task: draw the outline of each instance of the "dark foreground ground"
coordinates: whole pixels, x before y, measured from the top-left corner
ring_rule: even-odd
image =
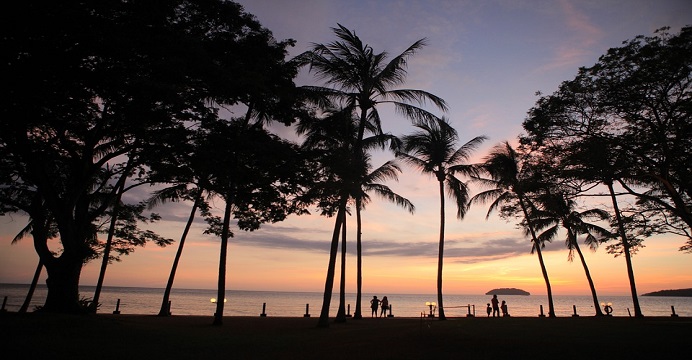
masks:
[[[414,318],[349,319],[346,323],[331,323],[330,328],[316,328],[317,318],[226,317],[222,326],[212,326],[212,317],[184,316],[160,317],[144,315],[102,315],[78,316],[4,313],[0,315],[0,357],[7,359],[87,359],[94,360],[117,359],[123,360],[146,359],[440,359],[688,359],[692,342],[692,318],[651,317],[640,319],[623,317],[533,318],[460,318],[443,321]]]

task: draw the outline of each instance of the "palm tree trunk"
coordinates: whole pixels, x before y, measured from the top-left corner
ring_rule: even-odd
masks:
[[[339,205],[339,209],[336,218],[332,239],[330,250],[330,255],[325,283],[325,288],[323,298],[323,302],[320,315],[317,327],[329,327],[329,311],[331,300],[334,280],[336,259],[338,250],[339,234],[340,234],[342,218],[344,217],[347,198],[346,194],[342,194],[342,198]]]
[[[644,316],[639,305],[634,277],[633,265],[631,260],[630,247],[624,227],[612,183],[612,181],[606,183],[609,189],[614,210],[618,226],[618,230],[623,246],[631,292],[635,314],[635,317],[642,317]]]
[[[182,234],[176,254],[165,290],[158,316],[169,316],[171,313],[169,303],[169,299],[180,258],[184,247],[185,241],[195,217],[196,212],[202,197],[203,192],[199,188],[199,193],[196,197],[186,225]]]
[[[106,243],[103,254],[103,258],[95,291],[92,301],[89,308],[89,312],[96,313],[99,305],[99,301],[107,267],[110,259],[110,253],[116,225],[117,221],[118,212],[125,182],[121,180],[118,185],[117,194],[113,207],[111,218],[110,226]]]
[[[336,318],[334,322],[341,323],[346,322],[345,300],[346,264],[346,226],[345,211],[344,213],[344,217],[342,221],[342,235],[341,258],[341,266],[340,289],[340,300]]]
[[[22,305],[18,311],[20,313],[26,313],[36,287],[43,267],[43,264],[39,258],[39,261],[28,292],[26,297]]]
[[[437,282],[438,313],[440,320],[446,320],[444,312],[442,286],[444,241],[445,219],[445,212],[444,208],[445,204],[444,183],[443,181],[439,181],[440,201],[440,231],[439,238],[438,259]]]
[[[217,295],[216,310],[214,317],[213,325],[219,326],[223,324],[223,315],[225,300],[226,266],[227,258],[227,253],[229,234],[231,211],[234,198],[231,194],[226,200],[221,238],[221,245],[219,265],[218,284]]]
[[[356,319],[362,319],[362,314],[361,310],[362,304],[362,245],[361,241],[362,239],[362,232],[361,211],[360,207],[361,205],[361,201],[358,197],[356,200],[356,209],[357,231],[357,237],[356,241],[357,249],[357,294],[355,310],[353,318]]]
[[[542,252],[539,244],[527,210],[523,200],[520,196],[519,200],[523,213],[527,222],[527,225],[531,234],[534,248],[536,250],[543,277],[545,282],[546,283],[549,309],[548,316],[552,318],[552,317],[556,317],[555,313],[551,287],[546,267],[542,256]]]
[[[593,300],[596,316],[604,316],[604,315],[600,307],[594,283],[582,252],[579,246],[575,235],[568,228],[568,234],[569,238],[572,243],[578,254],[583,267],[589,285]]]

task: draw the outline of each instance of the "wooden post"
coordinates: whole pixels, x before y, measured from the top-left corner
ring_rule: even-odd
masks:
[[[467,317],[474,317],[474,316],[471,312],[471,305],[469,304],[467,304]]]
[[[260,317],[266,317],[266,303],[267,302],[263,303],[262,314],[261,312]]]
[[[392,314],[392,306],[390,303],[389,308],[389,315],[388,313],[387,317],[395,317]]]
[[[573,305],[573,313],[572,317],[579,317],[578,313],[577,315],[576,305]]]
[[[113,310],[113,314],[120,314],[119,308],[120,304],[120,299],[117,299],[116,308],[114,312]]]
[[[678,317],[678,316],[675,312],[674,306],[671,306],[671,310],[672,312],[671,317]],[[3,307],[4,309],[4,305],[3,303]]]
[[[8,296],[4,296],[3,302],[2,304],[2,308],[0,308],[0,312],[5,312],[7,311],[5,307],[6,307],[6,303],[7,303]]]
[[[541,317],[545,317],[543,309],[543,307],[544,306],[540,305],[540,314],[537,316]]]
[[[309,304],[306,304],[306,310],[304,316],[305,317],[310,317],[309,310]]]

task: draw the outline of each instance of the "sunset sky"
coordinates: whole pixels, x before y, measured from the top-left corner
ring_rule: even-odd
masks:
[[[473,161],[481,161],[491,147],[503,141],[515,142],[526,114],[538,98],[534,93],[552,94],[562,81],[573,79],[579,67],[593,65],[605,51],[639,35],[652,35],[655,29],[668,25],[675,34],[685,25],[692,25],[692,2],[685,0],[564,0],[426,1],[354,0],[245,0],[239,2],[279,39],[293,38],[298,42],[291,55],[305,51],[314,43],[325,43],[336,40],[330,28],[339,23],[352,30],[376,51],[397,55],[418,39],[427,38],[428,43],[409,63],[406,87],[426,90],[445,99],[451,108],[446,115],[460,134],[460,145],[481,134],[490,138],[475,154]],[[364,292],[380,294],[411,293],[433,294],[436,290],[437,248],[439,222],[437,182],[404,165],[399,182],[387,183],[396,192],[412,201],[416,207],[415,215],[373,196],[373,201],[363,213]],[[547,293],[536,255],[530,255],[530,242],[516,226],[517,220],[506,221],[494,215],[485,220],[486,206],[474,206],[463,221],[456,220],[453,205],[447,207],[444,279],[445,294],[480,294],[497,287],[517,287],[538,295]],[[227,288],[247,290],[323,291],[328,259],[328,251],[334,219],[321,217],[316,215],[292,217],[281,223],[267,225],[252,233],[237,231],[230,243],[228,255]],[[151,244],[109,266],[105,286],[165,287],[179,238],[190,210],[190,204],[168,204],[154,210],[164,218],[153,229],[177,242],[164,249]],[[692,286],[692,255],[677,251],[686,240],[673,236],[659,236],[646,239],[645,246],[633,259],[638,293]],[[220,240],[202,233],[206,225],[199,218],[189,235],[175,282],[175,288],[216,288]],[[22,215],[0,217],[0,283],[30,283],[38,260],[29,237],[12,246],[9,241],[27,222]],[[580,262],[568,263],[563,234],[543,252],[554,295],[586,295],[590,292]],[[603,245],[597,252],[584,251],[598,294],[628,295],[629,289],[624,258],[607,254]],[[384,130],[398,136],[410,133],[414,127],[385,106],[381,108]],[[349,245],[347,291],[355,292],[355,220],[353,215],[348,221]],[[81,284],[95,285],[101,260],[90,263],[83,270]],[[296,80],[299,85],[318,84],[307,71]],[[393,157],[383,153],[375,156],[376,166]],[[223,203],[217,200],[213,207],[223,210]],[[139,201],[135,193],[126,200]],[[275,129],[289,135],[290,129]]]

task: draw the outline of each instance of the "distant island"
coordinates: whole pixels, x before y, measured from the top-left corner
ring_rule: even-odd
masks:
[[[641,295],[643,296],[667,296],[688,297],[692,297],[692,288],[689,288],[685,289],[681,289],[663,290],[647,293]]]
[[[497,288],[499,289],[494,289],[487,292],[485,295],[530,295],[530,293],[526,291],[520,289],[512,288]]]

